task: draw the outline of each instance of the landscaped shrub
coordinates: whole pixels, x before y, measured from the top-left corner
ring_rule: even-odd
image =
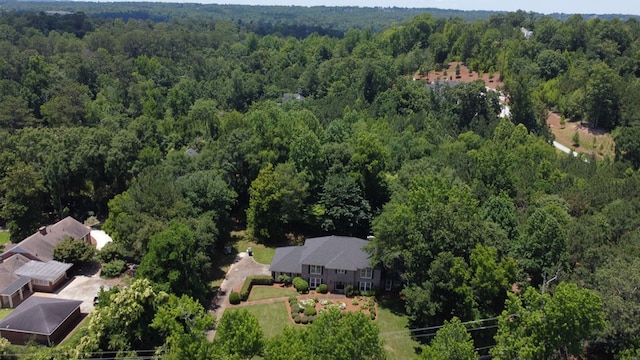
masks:
[[[304,311],[304,315],[307,316],[314,316],[318,313],[317,312],[315,308],[310,306],[311,307],[306,307]]]
[[[306,316],[301,316],[300,319],[300,323],[303,324],[308,324],[309,320],[310,319]]]
[[[296,315],[294,318],[294,322],[297,324],[299,324],[301,321],[301,317],[300,315]]]
[[[246,301],[251,291],[253,285],[273,285],[273,277],[266,275],[258,275],[256,276],[250,276],[246,278],[242,288],[239,295],[242,301]]]
[[[278,279],[279,282],[286,286],[290,286],[292,282],[292,278],[285,274],[283,274],[279,276]]]
[[[347,285],[345,288],[345,296],[350,297],[356,296],[355,290],[353,285]]]
[[[125,262],[122,260],[114,260],[104,265],[101,272],[102,277],[107,278],[114,278],[119,276],[125,269]]]
[[[229,296],[229,301],[231,304],[236,305],[240,303],[241,301],[240,294],[236,292],[231,292]]]
[[[316,292],[317,292],[321,294],[326,294],[328,291],[328,286],[325,284],[321,284],[317,287]]]
[[[300,310],[299,303],[296,301],[290,303],[291,311],[291,316],[294,316],[299,313],[299,308]]]
[[[375,320],[376,316],[376,313],[374,309],[372,309],[370,313],[370,318],[371,320]]]
[[[293,284],[297,292],[304,294],[309,292],[309,287],[308,282],[303,279],[299,277],[297,277],[293,279]]]
[[[297,296],[293,295],[291,295],[288,300],[290,304],[295,301],[296,303],[297,301]]]

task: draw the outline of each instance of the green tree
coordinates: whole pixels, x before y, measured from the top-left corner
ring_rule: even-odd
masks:
[[[544,359],[556,357],[568,359],[569,355],[578,356],[582,353],[584,340],[588,340],[604,328],[605,324],[604,313],[602,309],[602,302],[597,294],[591,290],[578,288],[577,284],[569,283],[561,283],[555,288],[553,296],[539,293],[533,288],[528,288],[521,298],[510,292],[504,311],[498,320],[498,332],[495,337],[496,346],[491,349],[491,354],[497,359]]]
[[[320,215],[322,229],[327,232],[347,235],[364,237],[368,235],[371,216],[371,208],[368,202],[364,197],[360,184],[352,177],[345,174],[338,173],[329,175],[323,186],[320,196],[319,206],[321,207],[322,211]]]
[[[213,328],[215,320],[201,304],[189,297],[184,295],[180,297],[174,295],[170,295],[167,301],[160,305],[156,313],[150,326],[158,331],[166,339],[161,348],[163,358],[174,359],[178,360],[183,359],[210,359],[215,358],[210,354],[212,345],[207,338],[205,332]]]
[[[156,283],[164,290],[179,296],[187,295],[204,303],[207,295],[206,281],[204,282],[211,268],[211,260],[207,255],[199,252],[194,234],[185,224],[173,221],[166,230],[154,235],[150,239],[148,251],[144,257],[138,269],[136,276],[146,278]]]
[[[606,129],[613,129],[619,124],[621,115],[620,106],[620,76],[606,64],[601,62],[593,65],[590,69],[585,91],[586,111],[587,119],[596,127],[602,127]]]
[[[630,344],[638,341],[638,334],[640,334],[640,295],[636,289],[640,283],[640,260],[636,257],[620,255],[610,257],[595,273],[593,289],[598,292],[603,302],[607,324],[603,334],[605,338]]]
[[[640,126],[632,126],[626,127],[619,127],[614,130],[612,134],[615,141],[615,152],[616,160],[629,162],[635,169],[640,168]]]
[[[311,344],[306,342],[306,329],[297,329],[287,326],[282,332],[271,339],[265,344],[264,356],[265,360],[284,360],[305,358],[309,358],[308,346]]]
[[[437,331],[436,335],[429,345],[424,348],[419,359],[432,360],[471,360],[478,359],[480,355],[475,351],[473,341],[470,334],[467,332],[467,328],[462,324],[458,318],[454,317],[451,321],[446,321],[443,327]]]
[[[6,175],[0,183],[4,197],[2,205],[2,216],[7,222],[7,227],[11,234],[11,241],[18,242],[31,234],[46,221],[44,213],[47,209],[47,198],[45,185],[41,173],[36,171],[32,166],[22,163],[17,163],[6,170]]]
[[[269,241],[276,242],[282,239],[285,233],[286,227],[302,219],[305,212],[305,202],[307,195],[308,184],[301,175],[296,172],[293,163],[280,164],[275,167],[269,165],[261,170],[257,178],[251,183],[249,208],[247,212],[247,223],[254,236],[261,241]]]
[[[532,278],[533,284],[542,284],[544,277],[550,277],[557,273],[557,271],[566,267],[568,258],[567,247],[567,229],[562,226],[556,217],[549,209],[543,208],[537,208],[529,217],[525,225],[524,230],[515,246],[514,251],[517,259],[521,266]]]
[[[92,260],[95,253],[95,248],[90,244],[86,242],[68,237],[54,247],[53,252],[54,260],[60,261],[66,263],[77,264],[81,264]]]
[[[243,359],[251,359],[252,357],[261,355],[265,342],[263,333],[255,316],[246,309],[241,309],[233,311],[225,311],[218,325],[214,346],[217,345],[225,349],[227,353],[240,356]]]
[[[135,279],[130,285],[122,288],[111,295],[108,305],[102,305],[97,308],[89,320],[87,336],[83,337],[74,350],[75,358],[87,358],[100,351],[116,351],[120,356],[128,351],[136,349],[150,349],[163,344],[163,339],[157,331],[150,326],[155,316],[159,294],[153,289],[149,280],[145,279]]]
[[[365,314],[348,312],[343,314],[337,309],[331,309],[317,317],[307,331],[306,338],[306,344],[313,344],[308,351],[308,357],[312,359],[345,360],[384,359],[385,355],[382,343],[379,337],[380,333],[378,326],[369,319]]]

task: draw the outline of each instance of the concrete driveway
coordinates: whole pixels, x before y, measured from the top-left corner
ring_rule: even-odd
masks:
[[[99,292],[101,286],[108,290],[109,286],[105,280],[101,279],[98,272],[97,274],[89,276],[85,275],[76,275],[60,289],[55,293],[35,293],[39,296],[43,296],[75,300],[83,301],[80,307],[81,313],[88,313],[94,309],[93,301]]]
[[[253,275],[271,275],[269,269],[269,265],[258,264],[254,259],[245,252],[238,254],[234,262],[230,267],[221,285],[218,293],[211,302],[210,312],[216,316],[216,320],[219,321],[225,309],[229,304],[229,294],[233,291],[240,291],[241,288],[246,278]],[[207,334],[208,338],[212,340],[215,336],[215,329]]]

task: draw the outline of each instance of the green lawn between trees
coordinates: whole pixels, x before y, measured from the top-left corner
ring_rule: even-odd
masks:
[[[380,329],[380,336],[384,342],[384,347],[389,360],[402,360],[411,359],[416,357],[415,348],[422,346],[410,337],[410,333],[407,327],[408,323],[408,317],[397,315],[392,309],[380,305],[378,308],[378,318],[376,322]],[[257,318],[260,325],[266,338],[272,338],[280,333],[288,326],[294,326],[291,322],[288,315],[286,306],[284,302],[275,302],[277,303],[261,304],[227,308],[227,311],[238,311],[238,309],[245,309],[252,313]],[[283,292],[279,292],[276,297],[280,297]],[[272,288],[275,290],[286,290],[284,289]]]
[[[7,231],[4,231],[0,232],[0,245],[5,245],[9,243],[10,241],[10,233]]]

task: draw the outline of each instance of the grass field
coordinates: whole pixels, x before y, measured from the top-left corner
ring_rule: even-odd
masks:
[[[245,309],[252,313],[257,318],[266,338],[270,338],[274,337],[282,332],[286,326],[292,325],[284,302],[275,302],[277,303],[262,304],[231,308],[227,308],[225,311],[238,311],[238,309]]]
[[[297,295],[297,292],[292,287],[286,288],[280,288],[269,286],[253,286],[251,292],[249,296],[248,301],[253,301],[258,300],[275,298],[284,297],[288,297],[292,295]]]
[[[4,318],[10,313],[11,313],[13,309],[11,308],[4,308],[0,309],[0,320]]]
[[[398,315],[391,309],[381,304],[378,308],[378,318],[376,322],[380,329],[380,337],[384,342],[384,347],[388,355],[387,359],[392,360],[399,360],[412,359],[417,357],[416,351],[421,345],[411,338],[408,328],[408,317]]]
[[[0,233],[0,246],[4,245],[10,242],[10,233],[7,231],[3,231],[1,232]]]
[[[276,248],[274,247],[268,247],[262,244],[257,243],[248,238],[246,231],[239,231],[235,232],[232,232],[232,238],[235,239],[234,247],[237,252],[242,252],[246,251],[248,247],[251,247],[253,252],[253,256],[256,262],[263,264],[271,264]]]

